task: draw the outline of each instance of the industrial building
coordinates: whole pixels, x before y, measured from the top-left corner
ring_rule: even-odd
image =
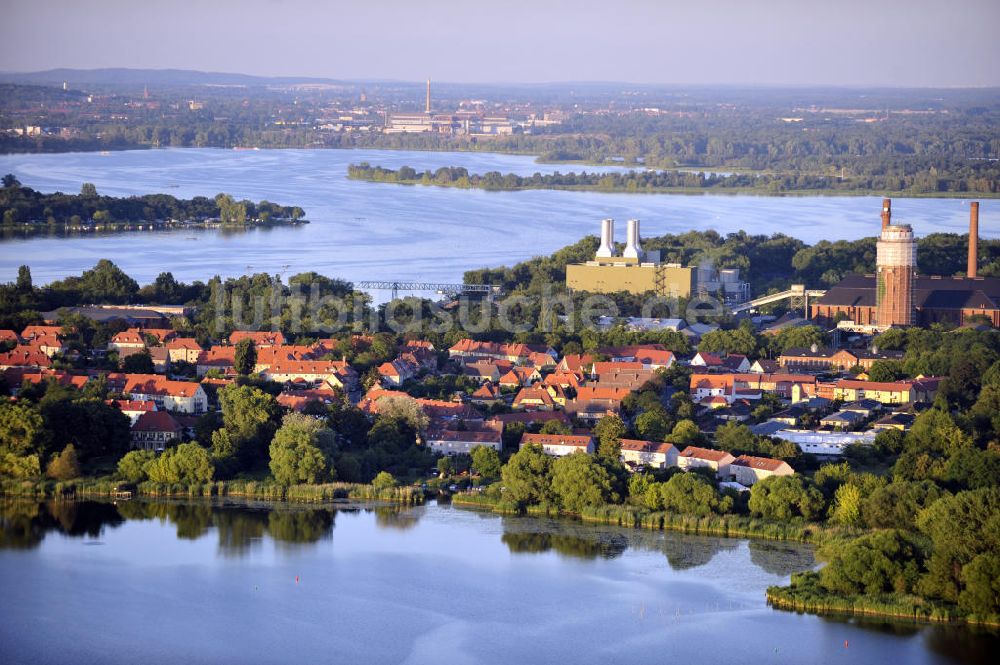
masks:
[[[471,110],[460,110],[454,113],[433,113],[431,105],[431,83],[428,78],[426,87],[425,108],[424,113],[393,113],[387,115],[384,133],[426,133],[431,132],[441,134],[497,136],[513,134],[514,124],[505,116],[489,116],[482,112]]]
[[[910,226],[891,224],[890,201],[885,199],[882,213],[882,231],[877,246],[877,275],[849,275],[811,304],[810,315],[818,323],[829,326],[836,325],[839,320],[848,320],[859,326],[882,328],[893,326],[920,325],[925,326],[939,321],[962,326],[974,316],[985,316],[994,327],[1000,327],[1000,278],[984,278],[977,275],[977,256],[979,203],[974,201],[970,207],[968,267],[967,276],[921,276],[916,274],[916,244]]]
[[[566,268],[566,284],[568,289],[596,293],[627,292],[637,294],[651,292],[664,297],[690,298],[694,295],[716,295],[721,293],[727,303],[744,302],[749,296],[749,285],[740,281],[738,269],[717,271],[707,264],[697,268],[661,262],[660,251],[646,251],[641,247],[639,219],[628,220],[625,246],[620,255],[614,245],[614,219],[604,219],[602,223],[601,242],[593,260],[578,264],[569,264]]]

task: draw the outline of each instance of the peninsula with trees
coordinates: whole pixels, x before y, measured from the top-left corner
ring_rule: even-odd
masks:
[[[935,178],[933,189],[929,189],[924,177],[919,174],[908,175],[872,174],[846,176],[835,172],[802,174],[759,172],[714,173],[691,169],[655,170],[651,169],[603,172],[536,173],[530,176],[492,171],[481,174],[471,173],[464,167],[451,166],[419,172],[407,165],[393,170],[360,162],[348,166],[348,178],[368,182],[449,187],[495,191],[516,191],[536,189],[621,193],[690,194],[821,195],[883,195],[902,196],[967,197],[970,193],[987,198],[1000,196],[1000,181],[982,181],[971,171],[944,178]]]
[[[66,194],[59,192],[44,194],[21,184],[14,174],[4,175],[0,189],[0,230],[25,230],[60,229],[69,231],[138,230],[165,228],[200,228],[223,227],[231,229],[308,223],[303,210],[296,206],[284,206],[265,201],[236,200],[228,194],[220,193],[213,198],[201,197],[181,199],[165,194],[150,194],[141,196],[115,197],[100,195],[93,183],[83,183],[79,194]]]

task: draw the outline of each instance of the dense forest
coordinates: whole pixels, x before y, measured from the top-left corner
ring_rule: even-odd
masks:
[[[113,197],[100,195],[93,184],[84,182],[78,195],[60,193],[44,194],[22,185],[12,173],[3,177],[0,193],[0,222],[5,226],[19,224],[42,225],[70,225],[77,226],[176,221],[181,222],[200,222],[216,220],[225,225],[268,224],[301,221],[305,211],[298,207],[287,207],[264,201],[256,203],[247,200],[237,201],[227,194],[220,193],[215,198],[200,197],[184,200],[165,194],[155,194],[127,197]]]

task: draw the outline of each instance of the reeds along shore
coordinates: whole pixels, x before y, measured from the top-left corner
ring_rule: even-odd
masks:
[[[815,542],[828,534],[831,530],[820,526],[801,522],[778,523],[739,515],[713,515],[703,517],[651,511],[637,506],[619,505],[604,505],[585,508],[581,514],[575,516],[585,522],[599,524],[655,530],[668,530],[701,535],[807,542]],[[453,505],[470,508],[488,509],[501,515],[557,516],[566,514],[554,506],[545,504],[523,508],[505,503],[489,497],[471,494],[459,494],[452,498]]]
[[[176,484],[145,482],[134,485],[108,480],[83,480],[79,481],[57,482],[4,481],[0,487],[0,493],[7,496],[42,499],[113,498],[125,495],[158,498],[230,497],[245,499],[310,503],[328,502],[337,499],[376,500],[408,505],[418,505],[424,503],[424,494],[420,489],[408,486],[388,488],[378,488],[368,484],[346,483],[329,483],[317,485],[296,485],[286,486],[271,482],[244,480],[217,481],[208,483]]]

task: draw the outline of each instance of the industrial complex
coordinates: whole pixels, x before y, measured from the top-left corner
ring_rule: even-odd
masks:
[[[651,292],[664,297],[690,298],[694,295],[721,295],[728,304],[743,302],[749,298],[749,285],[740,281],[738,269],[716,271],[712,266],[687,267],[680,264],[661,262],[660,251],[646,251],[641,247],[639,219],[628,220],[625,246],[619,255],[614,242],[614,219],[604,219],[601,226],[601,242],[593,260],[583,263],[566,265],[566,284],[568,289],[596,293],[626,292],[636,294]]]
[[[842,321],[849,321],[859,326],[883,329],[894,326],[927,325],[938,321],[959,325],[969,323],[973,316],[986,317],[994,327],[1000,327],[1000,279],[979,277],[977,267],[979,204],[972,201],[970,210],[968,262],[966,276],[922,276],[917,274],[915,237],[909,225],[891,223],[891,200],[885,199],[883,203],[881,235],[877,244],[876,275],[848,275],[811,304],[810,315],[817,323],[833,326]]]

